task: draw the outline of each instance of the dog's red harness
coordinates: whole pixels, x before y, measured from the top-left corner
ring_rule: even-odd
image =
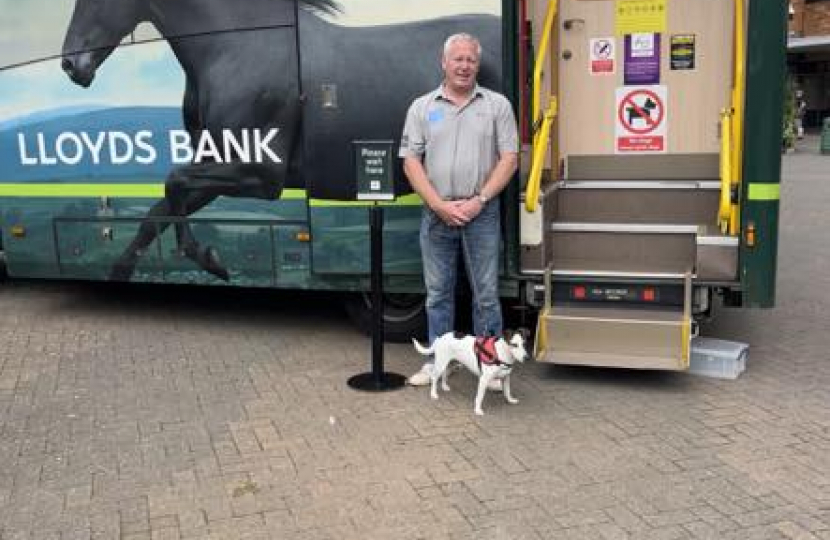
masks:
[[[499,359],[495,346],[496,342],[499,338],[495,336],[489,336],[485,337],[476,337],[474,347],[475,354],[478,361],[480,372],[482,365],[493,365],[497,366],[508,365]]]

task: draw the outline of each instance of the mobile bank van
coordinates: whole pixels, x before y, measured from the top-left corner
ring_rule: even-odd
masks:
[[[413,99],[440,84],[440,49],[447,36],[461,31],[476,35],[483,45],[479,82],[510,97],[523,130],[522,169],[502,196],[501,290],[505,300],[540,312],[536,343],[539,360],[557,363],[686,370],[696,321],[710,314],[715,294],[731,306],[768,307],[774,304],[784,66],[784,0],[516,0],[425,0],[416,4],[391,0],[107,0],[0,0],[0,230],[4,263],[9,277],[324,290],[341,293],[354,320],[368,328],[370,259],[368,205],[384,205],[384,319],[387,337],[406,339],[424,330],[423,289],[418,241],[421,201],[409,188],[396,155],[406,109]],[[392,176],[391,196],[381,203],[361,199],[358,168],[377,165]],[[368,162],[358,154],[367,140],[372,144]]]

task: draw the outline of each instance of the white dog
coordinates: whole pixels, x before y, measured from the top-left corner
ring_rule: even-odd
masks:
[[[423,355],[434,355],[434,366],[431,376],[431,399],[438,399],[437,384],[440,376],[444,392],[450,390],[447,381],[447,368],[452,361],[457,361],[467,367],[471,372],[479,377],[478,391],[475,398],[474,407],[475,414],[483,416],[482,402],[489,383],[495,379],[501,379],[505,398],[508,403],[515,404],[519,402],[511,395],[510,376],[515,362],[523,362],[527,357],[524,331],[514,332],[507,331],[503,337],[482,338],[468,335],[464,336],[450,332],[438,337],[430,348],[425,348],[413,339],[416,350]]]

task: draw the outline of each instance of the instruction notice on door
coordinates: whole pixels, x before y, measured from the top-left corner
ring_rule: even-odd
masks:
[[[594,38],[590,39],[590,71],[591,75],[606,75],[615,73],[615,61],[616,49],[614,36],[604,38]]]
[[[667,90],[665,86],[658,86],[627,87],[620,87],[616,89],[615,154],[625,154],[662,153],[666,152],[666,137],[668,121],[667,105]]]
[[[615,27],[617,35],[622,35],[638,33],[664,33],[666,29],[666,6],[667,0],[616,0],[615,13]]]
[[[637,33],[624,36],[624,85],[655,85],[660,83],[660,34],[650,33]]]

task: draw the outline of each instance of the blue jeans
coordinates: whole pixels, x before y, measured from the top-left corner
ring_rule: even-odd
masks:
[[[502,317],[498,291],[498,281],[500,234],[500,220],[499,199],[488,202],[475,219],[463,227],[453,227],[446,224],[433,212],[425,207],[420,228],[420,244],[423,260],[424,276],[427,295],[426,301],[429,341],[431,345],[438,336],[454,330],[454,321],[458,260],[459,252],[463,255],[464,264],[473,295],[473,322],[475,335],[500,335],[502,331]]]

